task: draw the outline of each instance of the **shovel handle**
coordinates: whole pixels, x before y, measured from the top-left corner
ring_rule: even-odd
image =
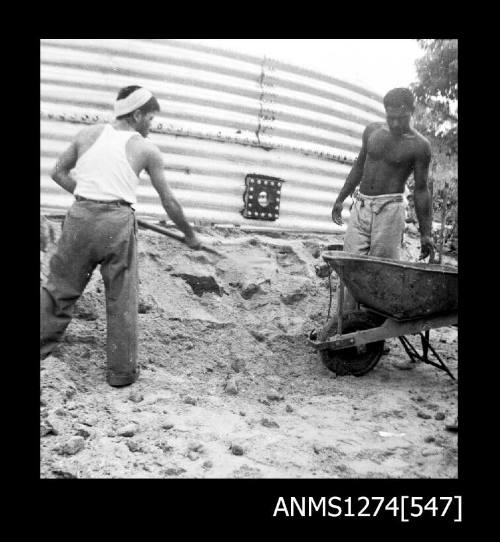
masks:
[[[181,234],[167,230],[167,229],[150,223],[141,219],[137,219],[138,225],[146,229],[148,229],[167,236],[172,238],[185,244],[185,236]],[[206,246],[202,244],[200,249],[212,254],[214,254],[220,257],[224,257],[225,256],[214,249]]]
[[[170,237],[177,240],[181,242],[185,242],[184,235],[173,232],[140,219],[137,220],[138,225],[142,227]]]

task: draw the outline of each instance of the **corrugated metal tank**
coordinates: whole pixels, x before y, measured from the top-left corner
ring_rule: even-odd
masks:
[[[229,224],[283,230],[338,232],[344,230],[331,222],[331,208],[359,150],[364,127],[370,122],[384,120],[382,97],[352,84],[322,74],[274,60],[212,48],[179,40],[152,39],[117,40],[41,39],[41,205],[43,210],[67,210],[74,198],[50,180],[50,172],[58,156],[65,148],[74,134],[85,124],[112,120],[112,106],[119,88],[133,84],[145,86],[155,94],[162,107],[149,137],[161,150],[164,156],[166,177],[183,207],[188,220],[200,224]],[[280,217],[275,221],[258,221],[242,217],[245,176],[250,173],[279,177],[285,181],[281,191]],[[166,218],[159,199],[145,173],[138,188],[137,214]],[[349,198],[343,212],[348,216]]]

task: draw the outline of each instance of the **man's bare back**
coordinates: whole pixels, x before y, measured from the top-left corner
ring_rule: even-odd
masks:
[[[429,153],[429,143],[420,133],[413,129],[409,132],[397,137],[390,132],[385,123],[373,123],[366,128],[366,155],[361,182],[359,188],[361,193],[372,196],[385,194],[404,193],[405,184],[417,163],[425,161]]]

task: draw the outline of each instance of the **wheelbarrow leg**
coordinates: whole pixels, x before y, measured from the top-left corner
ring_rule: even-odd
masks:
[[[399,339],[412,362],[416,362],[418,360],[431,365],[446,372],[453,380],[457,380],[450,371],[439,355],[431,345],[429,339],[429,329],[425,333],[419,332],[422,345],[423,353],[421,356],[415,348],[405,336],[398,336]],[[428,354],[429,349],[439,362],[438,364],[428,358]]]
[[[343,326],[343,316],[344,294],[344,285],[343,281],[339,278],[339,286],[337,292],[337,307],[336,314],[329,319],[321,331],[318,337],[319,341],[324,341],[328,337],[329,333],[333,326],[337,323],[337,329],[336,334],[342,334]]]
[[[426,343],[426,352],[428,347],[439,362],[439,365],[429,360],[428,358],[423,361],[430,364],[445,371],[453,380],[457,380],[450,371],[444,362],[432,346],[428,340],[429,336],[429,332],[428,330],[425,334],[420,333],[422,344]]]
[[[423,357],[425,361],[428,361],[428,352],[429,348],[428,347],[430,343],[429,342],[430,330],[426,330],[423,335],[420,332],[422,348],[423,353]]]
[[[414,363],[418,360],[419,360],[423,359],[421,357],[414,347],[408,340],[405,336],[399,336],[398,338],[403,346],[411,361]]]
[[[342,334],[343,326],[343,316],[344,294],[344,283],[342,279],[340,279],[339,282],[337,301],[337,334],[340,335]]]

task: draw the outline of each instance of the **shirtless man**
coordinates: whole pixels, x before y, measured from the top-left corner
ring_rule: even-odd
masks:
[[[415,207],[420,229],[421,259],[429,256],[433,259],[434,247],[431,236],[432,220],[432,209],[430,193],[428,189],[428,170],[431,157],[431,150],[429,141],[409,125],[414,109],[413,95],[407,88],[395,88],[387,93],[383,101],[386,112],[386,123],[376,122],[367,126],[363,134],[361,150],[334,204],[332,212],[332,220],[339,225],[343,224],[341,214],[345,198],[354,192],[355,188],[360,185],[352,210],[349,224],[345,235],[344,251],[354,253],[398,260],[405,222],[405,214],[403,193],[409,176],[413,172],[415,181],[414,196]]]
[[[137,202],[136,193],[140,172],[146,170],[167,214],[185,235],[185,242],[190,248],[197,249],[202,245],[185,218],[181,207],[169,187],[164,175],[164,166],[161,151],[147,139],[155,113],[159,111],[159,103],[149,90],[137,86],[129,86],[120,90],[114,105],[115,121],[110,124],[95,125],[82,129],[59,158],[52,172],[53,181],[75,196],[75,201],[67,213],[57,251],[51,259],[49,278],[41,289],[40,355],[44,357],[54,350],[71,320],[74,306],[87,284],[96,266],[100,264],[105,288],[107,313],[107,382],[112,386],[124,386],[132,383],[138,378],[137,351],[138,279],[137,274],[137,226],[133,205]]]

